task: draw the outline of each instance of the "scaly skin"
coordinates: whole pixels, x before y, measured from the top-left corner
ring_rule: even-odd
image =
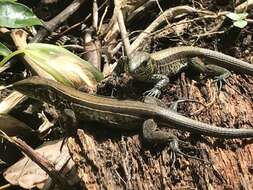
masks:
[[[162,107],[157,106],[135,101],[120,100],[96,96],[81,92],[70,87],[65,86],[54,81],[37,77],[32,77],[32,78],[13,83],[12,88],[32,98],[49,103],[61,110],[68,108],[73,110],[78,120],[86,120],[95,121],[124,129],[135,130],[139,130],[145,120],[152,118],[156,121],[158,125],[170,128],[172,128],[215,137],[234,138],[242,138],[253,137],[253,129],[237,129],[216,127],[208,124],[193,120]]]
[[[169,81],[169,77],[173,76],[176,74],[189,67],[193,68],[199,72],[204,74],[207,76],[215,76],[215,80],[222,80],[226,78],[230,75],[230,71],[242,74],[247,74],[253,77],[253,65],[235,58],[231,56],[218,52],[207,49],[195,47],[187,46],[178,47],[170,48],[160,51],[151,54],[143,52],[135,52],[130,58],[128,64],[128,70],[130,74],[136,79],[140,81],[151,82],[156,83],[153,89],[149,90],[147,94],[153,96],[159,96],[161,92],[161,89],[167,85]],[[204,58],[207,62],[212,63],[207,65],[202,64],[194,59],[194,57]]]

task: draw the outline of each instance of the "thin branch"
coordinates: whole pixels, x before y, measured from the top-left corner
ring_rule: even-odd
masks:
[[[93,20],[92,25],[95,30],[96,31],[97,31],[98,23],[98,8],[97,1],[95,0],[93,0],[93,11],[92,9],[93,15]]]
[[[61,189],[66,189],[64,190],[72,189],[70,185],[68,184],[67,180],[60,172],[56,170],[53,164],[49,161],[42,155],[35,151],[28,145],[23,141],[20,139],[16,137],[10,137],[0,130],[0,136],[8,141],[14,145],[26,155],[42,169],[58,184]]]
[[[74,0],[73,2],[60,13],[52,19],[44,24],[46,28],[41,28],[38,32],[36,36],[30,41],[32,42],[39,42],[43,40],[51,31],[53,31],[61,24],[70,17],[73,13],[79,9],[81,5],[86,1],[84,0]]]
[[[177,30],[173,30],[175,29],[172,27],[171,28],[174,32],[181,40],[183,43],[184,41],[184,45],[186,43],[184,39],[183,39],[181,35],[178,34]],[[163,16],[164,14],[164,12],[158,0],[156,0],[156,3],[158,7],[162,14]],[[171,24],[169,20],[168,21],[167,17],[164,16],[164,19],[167,23],[167,25],[171,26]]]
[[[189,6],[176,6],[178,7],[171,8],[165,11],[150,24],[136,39],[131,45],[131,50],[132,52],[136,50],[144,41],[145,43],[145,39],[157,28],[165,21],[165,17],[169,21],[180,15],[184,14],[201,13],[205,14],[214,15],[214,13],[209,11],[205,11],[196,9]]]
[[[69,27],[65,30],[59,34],[57,34],[58,37],[62,36],[67,33],[71,30],[75,29],[75,28],[80,26],[80,25],[85,23],[91,16],[93,14],[89,13],[83,21],[76,23],[73,25]],[[103,8],[106,4],[108,0],[104,1],[100,7],[99,6],[98,11]]]
[[[141,6],[136,9],[128,16],[127,20],[128,22],[134,19],[135,18],[142,12],[146,9],[150,8],[152,6],[156,3],[156,0],[150,0],[146,2]]]
[[[97,33],[100,33],[103,22],[106,15],[108,11],[108,6],[106,6],[105,10],[101,18],[98,28]]]
[[[253,7],[253,0],[246,0],[246,1],[242,3],[236,7],[235,6],[235,11],[238,12],[245,12],[249,10]]]
[[[127,56],[128,57],[129,57],[131,52],[131,48],[129,40],[127,31],[125,26],[124,19],[121,8],[119,2],[120,1],[114,0],[115,7],[115,11],[117,16],[117,21],[120,29],[121,37],[123,41],[123,44],[125,48],[125,52]]]

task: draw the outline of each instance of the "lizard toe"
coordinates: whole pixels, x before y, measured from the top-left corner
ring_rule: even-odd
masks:
[[[146,91],[142,94],[145,96],[149,96],[157,98],[159,98],[161,94],[161,91],[159,89],[155,88],[152,89],[147,91]]]

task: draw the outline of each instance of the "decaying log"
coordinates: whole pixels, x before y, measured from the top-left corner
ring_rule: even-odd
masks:
[[[84,189],[183,189],[251,189],[253,186],[252,168],[253,154],[253,148],[252,141],[248,140],[229,140],[198,136],[194,134],[190,134],[186,132],[175,132],[180,139],[191,143],[192,148],[181,148],[185,153],[192,154],[193,149],[195,155],[205,160],[212,161],[211,165],[202,164],[202,162],[178,156],[174,166],[172,164],[171,155],[168,147],[161,147],[146,145],[142,143],[138,134],[132,134],[128,132],[111,129],[102,125],[88,130],[79,129],[76,138],[71,138],[68,143],[75,162],[78,166],[79,177],[81,178]],[[233,75],[228,79],[228,83],[232,88],[225,83],[219,93],[211,81],[207,81],[204,85],[200,85],[182,74],[180,79],[168,87],[167,92],[162,98],[165,102],[171,94],[175,93],[180,97],[185,97],[203,102],[209,106],[198,114],[189,117],[208,123],[217,125],[221,127],[248,128],[252,127],[253,117],[252,92],[253,88],[253,84],[252,80],[245,76]],[[200,109],[202,105],[188,103],[181,107],[180,113],[187,115],[193,113]]]

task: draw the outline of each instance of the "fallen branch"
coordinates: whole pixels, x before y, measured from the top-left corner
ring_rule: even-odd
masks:
[[[56,16],[52,19],[49,21],[45,23],[45,28],[41,28],[38,32],[36,36],[30,41],[33,42],[38,42],[42,41],[44,37],[46,37],[49,33],[53,31],[61,24],[70,17],[73,13],[79,9],[81,5],[86,1],[84,0],[74,0],[72,3]]]
[[[43,156],[37,152],[36,152],[28,145],[25,142],[18,138],[14,137],[10,137],[1,131],[0,132],[0,136],[8,141],[14,145],[20,150],[34,162],[42,169],[59,185],[60,189],[69,190],[69,189],[73,189],[68,183],[67,179],[62,175],[60,171],[57,171],[52,163]]]
[[[236,7],[235,10],[237,12],[245,12],[249,10],[253,7],[253,0],[246,0],[246,1]]]
[[[123,43],[123,44],[125,48],[125,52],[128,58],[130,56],[131,50],[130,43],[128,38],[128,34],[125,26],[124,19],[120,5],[118,1],[116,0],[114,0],[115,7],[115,11],[117,16],[117,20],[120,30],[121,36]]]
[[[208,11],[200,10],[193,8],[189,6],[176,6],[178,7],[171,8],[165,11],[150,24],[137,38],[131,45],[131,52],[132,52],[138,49],[149,35],[164,22],[167,20],[169,21],[180,15],[185,14],[194,14],[192,13],[205,14],[214,15],[215,13]]]

